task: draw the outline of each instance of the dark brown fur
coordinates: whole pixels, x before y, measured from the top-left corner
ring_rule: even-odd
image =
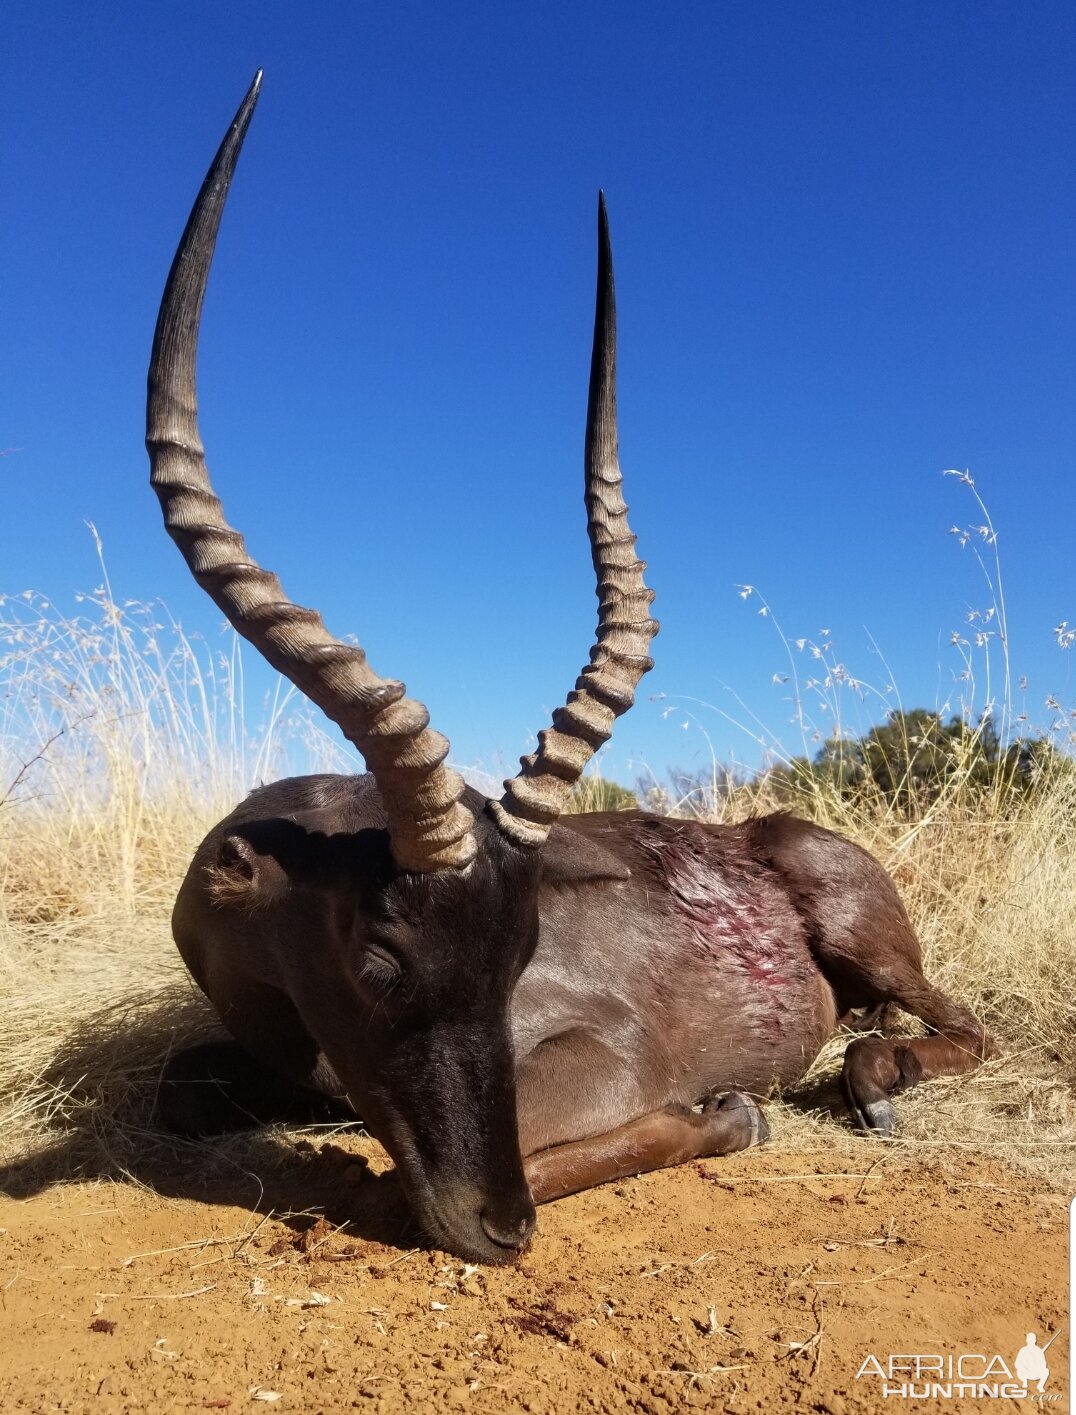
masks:
[[[493,1260],[518,1250],[534,1226],[533,1204],[627,1173],[744,1147],[765,1136],[754,1099],[801,1077],[844,1014],[893,1002],[921,1017],[937,1035],[898,1043],[871,1036],[850,1043],[843,1076],[845,1094],[859,1126],[888,1136],[894,1123],[889,1093],[928,1076],[970,1069],[990,1046],[974,1017],[932,989],[923,977],[918,944],[892,882],[873,858],[841,837],[783,814],[724,828],[633,813],[564,816],[540,851],[511,846],[488,820],[485,798],[468,791],[481,849],[471,870],[415,877],[395,867],[371,778],[315,777],[285,781],[253,793],[200,847],[177,902],[173,925],[182,956],[245,1052],[278,1079],[261,1088],[248,1070],[231,1075],[219,1048],[208,1066],[243,1115],[263,1118],[270,1094],[335,1097],[360,1115],[391,1151],[418,1218],[434,1240],[467,1256]],[[183,1059],[166,1080],[163,1105],[178,1129],[236,1123],[218,1106],[204,1126],[191,1100],[198,1067]]]

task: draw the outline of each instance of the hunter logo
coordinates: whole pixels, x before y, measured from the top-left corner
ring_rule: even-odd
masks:
[[[1047,1390],[1050,1372],[1047,1354],[1058,1332],[1041,1345],[1037,1333],[1031,1331],[1026,1334],[1025,1343],[1010,1361],[999,1353],[979,1353],[965,1352],[890,1354],[884,1357],[868,1354],[856,1374],[856,1380],[876,1381],[883,1399],[966,1399],[1030,1400],[1039,1403],[1060,1401],[1061,1395]]]

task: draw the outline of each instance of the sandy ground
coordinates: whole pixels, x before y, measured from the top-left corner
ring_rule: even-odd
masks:
[[[568,1199],[541,1210],[539,1237],[518,1267],[473,1269],[442,1253],[409,1249],[394,1180],[380,1176],[377,1146],[350,1137],[316,1151],[303,1143],[268,1181],[240,1171],[223,1183],[218,1169],[198,1195],[189,1184],[64,1183],[0,1202],[0,1406],[11,1411],[156,1411],[222,1409],[526,1411],[530,1413],[808,1410],[833,1415],[894,1409],[971,1411],[1028,1408],[1030,1402],[982,1398],[884,1399],[878,1374],[856,1375],[870,1354],[885,1368],[891,1355],[999,1354],[1011,1368],[1028,1330],[1049,1341],[1048,1410],[1067,1407],[1067,1198],[1041,1181],[957,1152],[927,1168],[894,1148],[863,1142],[798,1155],[762,1150],[642,1177]]]

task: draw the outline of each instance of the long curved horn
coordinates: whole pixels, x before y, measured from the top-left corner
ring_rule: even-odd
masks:
[[[614,720],[632,706],[636,686],[652,665],[648,645],[660,626],[648,611],[654,597],[643,581],[644,562],[635,554],[635,538],[628,525],[619,465],[616,413],[616,317],[612,257],[604,195],[598,194],[598,267],[596,309],[585,446],[585,495],[599,606],[596,642],[565,706],[554,711],[552,728],[540,731],[538,752],[521,758],[522,772],[506,783],[505,795],[490,807],[503,833],[517,845],[541,846],[592,755],[610,736]]]
[[[428,727],[428,712],[419,702],[406,698],[404,684],[378,676],[369,666],[362,648],[344,643],[329,634],[319,614],[290,602],[274,574],[260,568],[248,553],[241,535],[228,525],[209,479],[197,422],[195,370],[201,310],[220,220],[239,153],[259,94],[262,74],[259,70],[217,154],[200,191],[173,262],[158,317],[148,377],[147,437],[152,483],[162,506],[165,524],[196,579],[241,634],[339,726],[364,757],[375,779],[388,818],[392,855],[403,869],[424,872],[468,865],[475,855],[472,814],[458,802],[465,786],[461,776],[443,765],[450,744]]]

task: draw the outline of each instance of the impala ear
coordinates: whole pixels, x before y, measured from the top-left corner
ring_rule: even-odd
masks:
[[[205,868],[208,895],[215,907],[249,913],[260,912],[279,903],[290,887],[288,872],[271,851],[265,849],[263,842],[252,840],[246,826],[223,835]]]
[[[217,907],[238,909],[251,913],[280,904],[291,889],[330,889],[354,872],[355,860],[374,861],[384,858],[384,868],[389,868],[388,840],[385,831],[372,830],[355,833],[329,833],[308,829],[287,818],[272,818],[239,823],[220,835],[205,867],[210,898]]]
[[[631,878],[631,870],[610,851],[581,831],[563,821],[554,825],[542,849],[542,882],[553,885],[572,885],[606,880],[613,881],[625,881]]]

